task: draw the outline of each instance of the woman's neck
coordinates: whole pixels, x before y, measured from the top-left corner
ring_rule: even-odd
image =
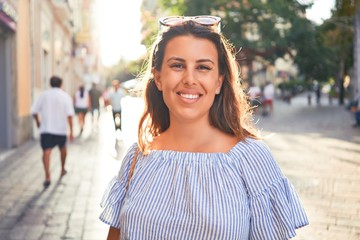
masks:
[[[152,145],[152,150],[171,150],[189,152],[226,152],[237,143],[236,138],[225,133],[214,127],[209,124],[199,123],[184,124],[178,125],[176,123],[172,123],[168,129],[155,139]]]

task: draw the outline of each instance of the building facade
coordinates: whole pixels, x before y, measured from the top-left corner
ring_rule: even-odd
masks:
[[[0,0],[0,113],[0,149],[7,149],[20,144],[26,139],[31,138],[31,119],[28,112],[31,100],[31,86],[30,63],[30,33],[28,24],[30,21],[30,2],[22,0]]]
[[[41,92],[49,87],[49,79],[51,75],[57,75],[64,79],[64,90],[69,92],[73,91],[71,62],[72,46],[72,38],[73,34],[72,29],[72,24],[71,7],[68,1],[52,0],[41,1],[31,0],[31,26],[32,31],[31,40],[32,51],[31,58],[33,61],[32,67],[33,91],[33,99],[36,99]]]
[[[49,88],[49,78],[55,74],[64,79],[63,89],[71,95],[75,92],[86,73],[83,64],[76,55],[77,44],[75,39],[76,33],[81,26],[74,26],[74,20],[82,17],[82,4],[90,0],[0,0],[0,152],[19,146],[30,139],[38,136],[37,129],[32,118],[30,110],[31,106],[43,91]]]

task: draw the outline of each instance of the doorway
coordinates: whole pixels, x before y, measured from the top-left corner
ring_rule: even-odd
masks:
[[[0,150],[8,149],[11,148],[11,128],[12,130],[11,122],[11,118],[12,114],[10,110],[11,108],[11,73],[10,75],[11,54],[10,37],[7,33],[0,29]]]

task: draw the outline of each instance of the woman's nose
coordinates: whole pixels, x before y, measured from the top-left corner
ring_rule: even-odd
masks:
[[[195,71],[188,69],[186,69],[183,76],[182,83],[184,84],[191,85],[195,83],[196,79],[195,75]]]

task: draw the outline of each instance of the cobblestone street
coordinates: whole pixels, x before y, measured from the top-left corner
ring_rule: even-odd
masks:
[[[297,231],[298,235],[295,239],[314,240],[332,239],[337,240],[348,239],[360,239],[360,129],[355,129],[351,126],[354,121],[350,112],[346,110],[344,106],[328,105],[325,101],[319,106],[307,106],[306,97],[295,98],[291,105],[278,101],[275,106],[275,114],[268,118],[259,120],[259,124],[270,136],[266,141],[272,150],[284,173],[292,182],[300,196],[309,218],[310,225]]]
[[[38,140],[31,141],[18,148],[2,154],[0,158],[0,240],[58,240],[62,239],[91,240],[106,238],[107,226],[98,219],[101,209],[99,204],[103,193],[109,181],[118,171],[123,153],[136,138],[137,117],[142,108],[139,99],[127,98],[125,102],[123,125],[124,132],[120,135],[114,133],[110,112],[103,111],[99,123],[93,126],[89,117],[82,136],[69,144],[67,164],[68,174],[60,180],[59,152],[54,148],[51,158],[52,185],[44,191],[42,184],[44,177],[40,148]],[[327,240],[360,239],[360,129],[351,127],[354,121],[352,115],[342,106],[323,104],[319,106],[307,106],[306,98],[301,96],[294,99],[291,105],[279,101],[275,102],[275,113],[265,118],[257,116],[258,125],[267,137],[266,141],[285,174],[291,181],[299,194],[309,218],[310,225],[297,231],[296,240]]]

